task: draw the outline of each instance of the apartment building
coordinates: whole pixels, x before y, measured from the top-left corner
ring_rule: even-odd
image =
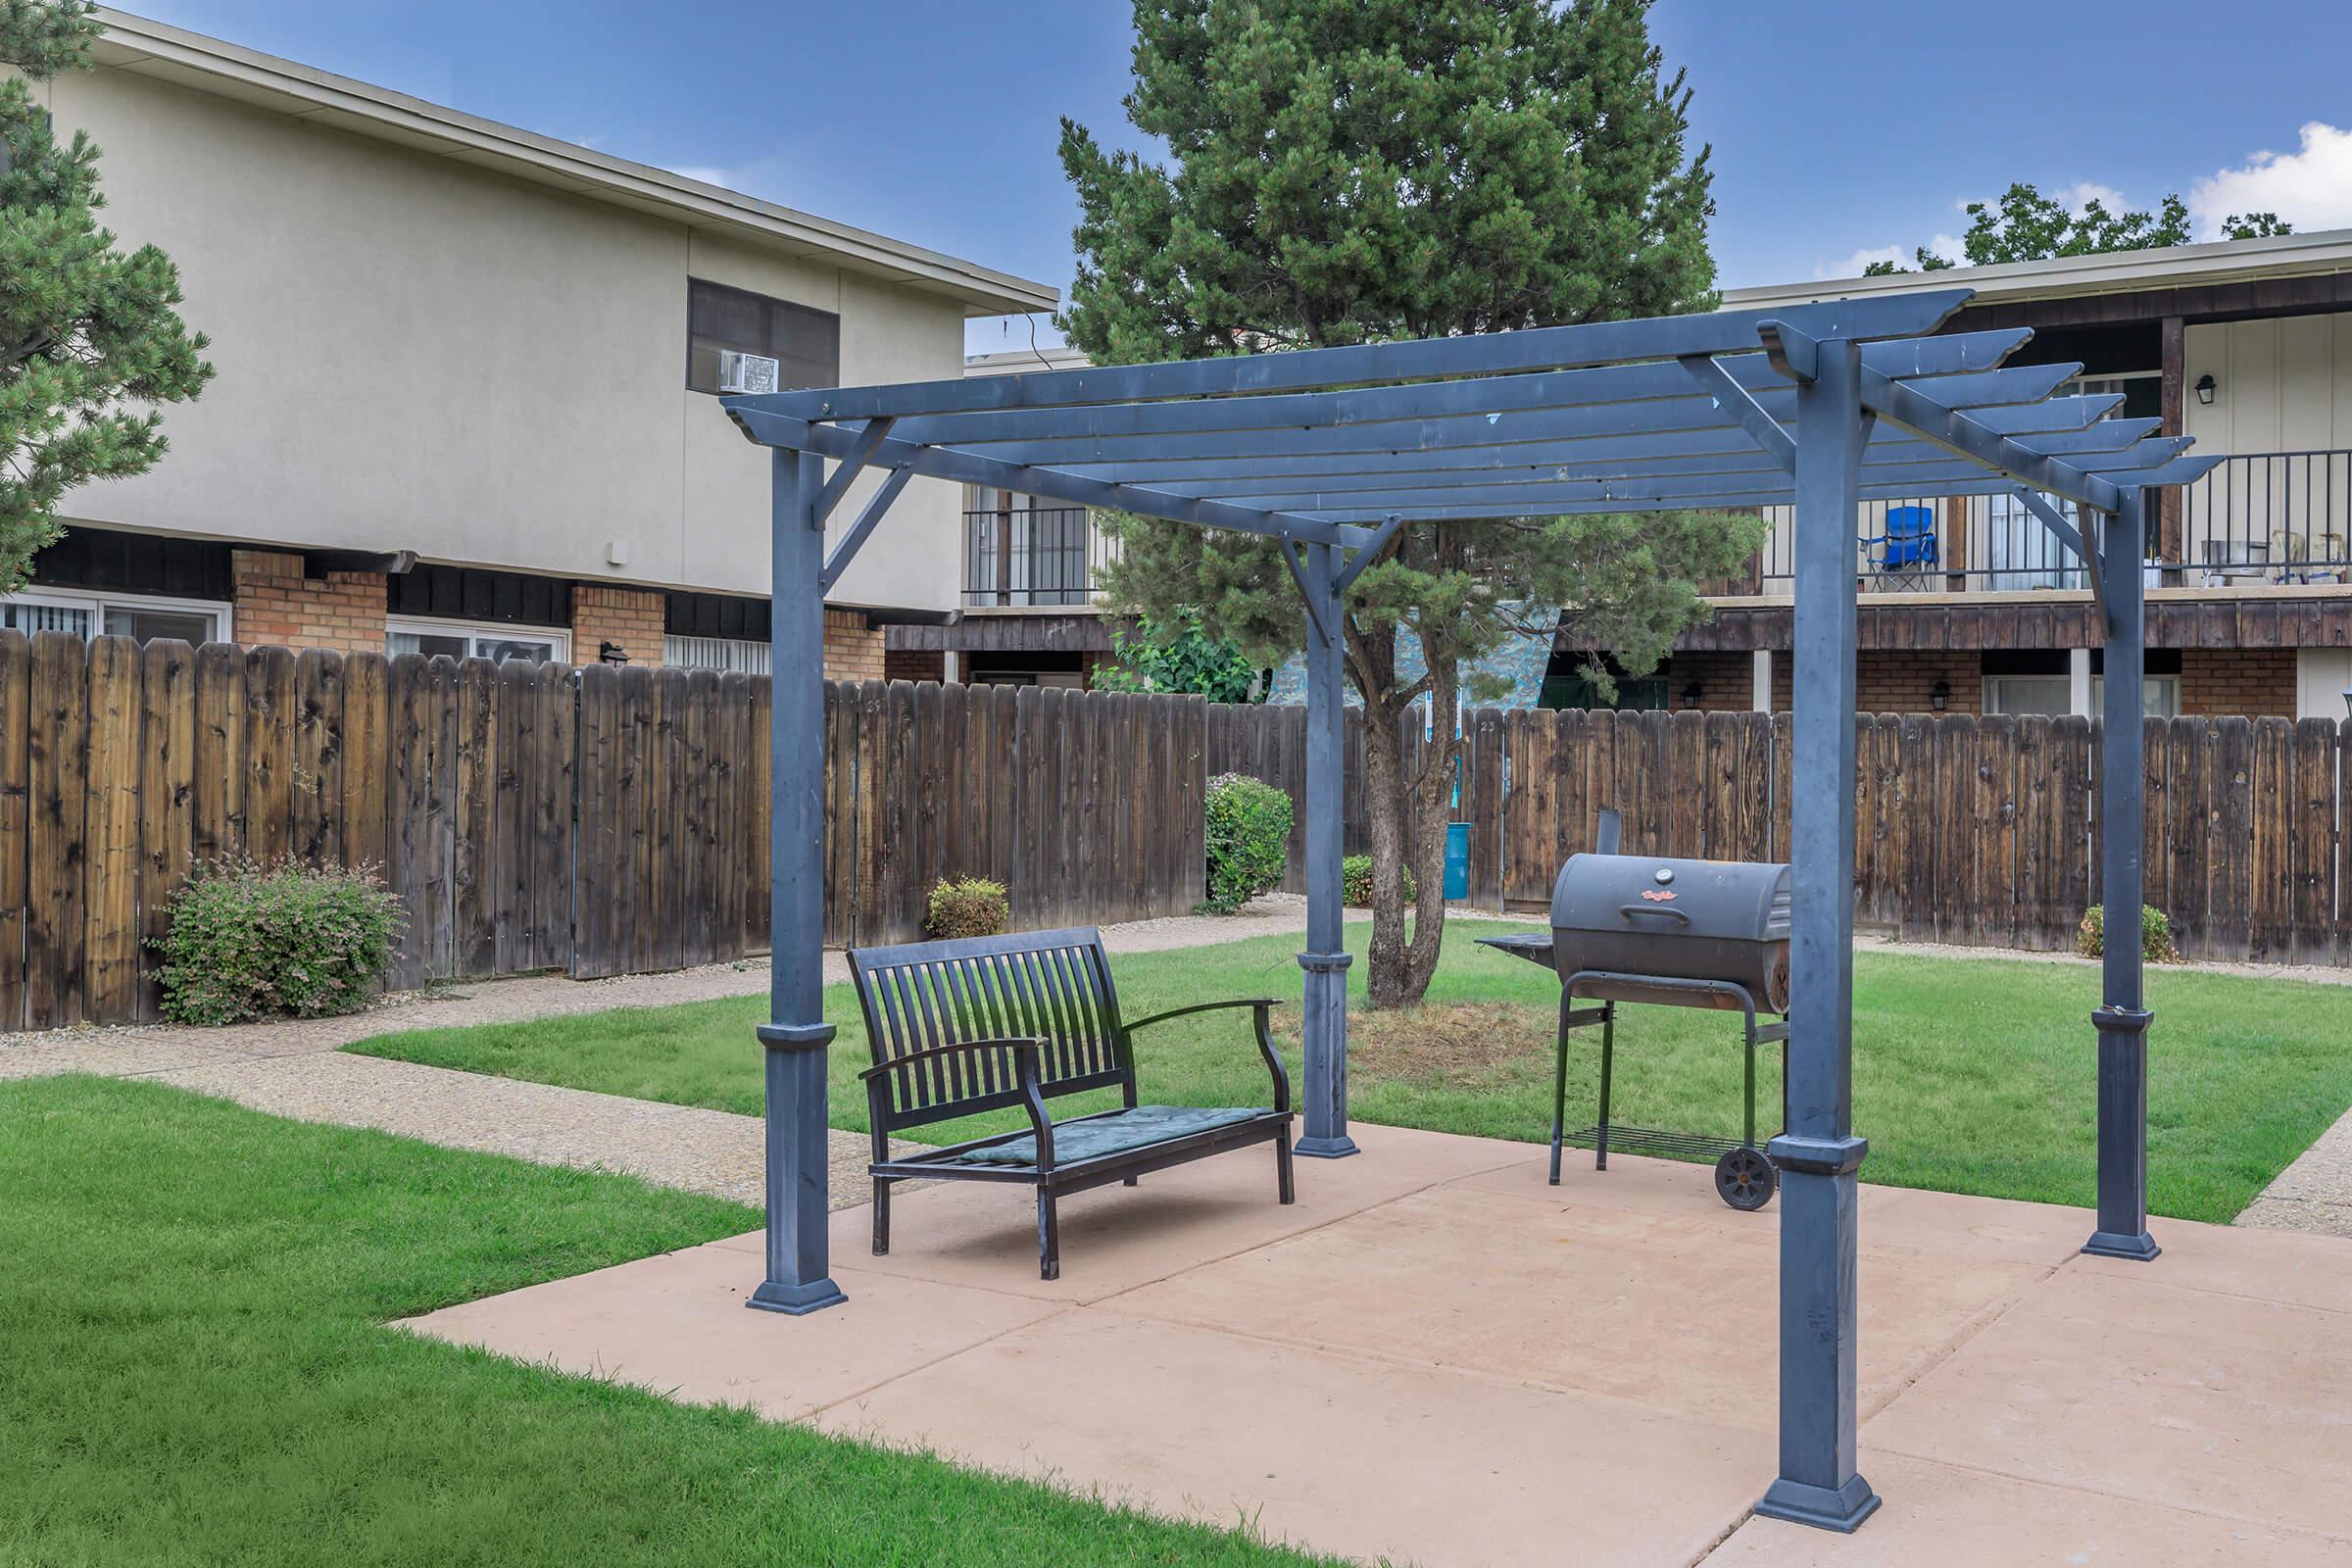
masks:
[[[159,243],[180,268],[190,324],[212,335],[218,375],[199,402],[167,412],[172,451],[151,473],[71,492],[67,539],[38,559],[33,583],[0,608],[4,625],[319,647],[765,669],[770,467],[717,406],[721,390],[939,378],[959,372],[966,318],[1054,308],[1055,290],[947,255],[112,10],[95,70],[43,84],[60,133],[85,129],[101,147],[107,220],[124,244]],[[844,576],[829,619],[828,665],[845,676],[886,673],[885,625],[959,614],[964,498],[956,486],[918,480],[895,506],[892,530]]]

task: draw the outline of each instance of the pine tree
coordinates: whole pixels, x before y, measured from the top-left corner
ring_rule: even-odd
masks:
[[[89,69],[88,44],[101,28],[89,0],[0,0],[0,61],[16,69],[0,86],[0,593],[22,587],[38,551],[61,536],[55,514],[64,492],[87,480],[142,473],[167,450],[156,404],[194,398],[213,371],[201,356],[207,340],[189,334],[173,308],[181,302],[176,270],[165,253],[149,244],[125,256],[98,221],[97,149],[79,130],[61,148],[35,89],[65,70]]]
[[[1060,326],[1099,363],[1152,362],[1571,323],[1705,309],[1712,303],[1707,152],[1686,157],[1688,92],[1647,40],[1645,0],[1137,0],[1131,122],[1169,149],[1170,167],[1103,147],[1065,120],[1060,153],[1081,204],[1078,275]],[[1695,582],[1734,570],[1762,537],[1755,518],[1674,514],[1408,524],[1353,587],[1345,621],[1348,678],[1367,706],[1365,770],[1375,923],[1367,979],[1375,1005],[1408,1004],[1423,996],[1442,942],[1444,832],[1466,665],[1517,636],[1550,637],[1563,622],[1605,691],[1604,652],[1633,674],[1654,667],[1678,630],[1705,612]],[[1302,646],[1302,612],[1276,547],[1263,539],[1118,516],[1123,555],[1105,576],[1114,607],[1226,638],[1268,662]],[[1408,778],[1397,738],[1408,709],[1430,702],[1437,743]],[[1399,678],[1399,631],[1419,637],[1428,672]],[[1404,872],[1409,863],[1417,890],[1410,941],[1404,925]]]

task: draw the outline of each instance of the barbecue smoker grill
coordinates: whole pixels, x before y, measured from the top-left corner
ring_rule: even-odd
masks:
[[[1757,1043],[1788,1039],[1790,877],[1788,865],[1665,858],[1619,854],[1620,824],[1616,811],[1601,812],[1598,852],[1571,856],[1555,880],[1549,935],[1481,939],[1484,945],[1554,968],[1562,982],[1548,1180],[1559,1184],[1562,1142],[1592,1143],[1597,1169],[1605,1170],[1609,1148],[1716,1158],[1715,1184],[1724,1201],[1738,1210],[1761,1209],[1777,1191],[1777,1172],[1756,1140],[1755,1072]],[[1744,1133],[1739,1143],[1610,1123],[1614,1009],[1627,1002],[1740,1011],[1744,1023]],[[1570,1031],[1596,1023],[1602,1028],[1598,1120],[1571,1138],[1564,1136],[1566,1066]],[[1758,1024],[1759,1011],[1774,1015],[1774,1021]]]

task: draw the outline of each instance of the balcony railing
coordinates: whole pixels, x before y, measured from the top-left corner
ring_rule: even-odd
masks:
[[[1100,566],[1116,555],[1116,541],[1096,526],[1090,510],[1083,508],[1007,508],[964,513],[964,565],[963,602],[965,608],[1089,606],[1097,599],[1096,580]]]
[[[2210,587],[2352,582],[2352,449],[2233,455],[2172,501],[2178,523],[2150,539],[2149,584]],[[2006,592],[2088,587],[2082,568],[2018,500],[1998,496],[1941,500],[1865,502],[1861,507],[1855,553],[1856,580],[1865,593]],[[1772,531],[1743,575],[1708,587],[1717,594],[1788,594],[1792,588],[1792,532],[1788,508],[1766,509]],[[2074,506],[2061,502],[2071,521]]]

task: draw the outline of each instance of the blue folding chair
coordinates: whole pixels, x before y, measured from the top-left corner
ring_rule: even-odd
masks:
[[[1908,580],[1914,586],[1924,586],[1940,564],[1934,507],[1925,505],[1889,507],[1885,515],[1885,530],[1880,534],[1858,538],[1876,575]]]

